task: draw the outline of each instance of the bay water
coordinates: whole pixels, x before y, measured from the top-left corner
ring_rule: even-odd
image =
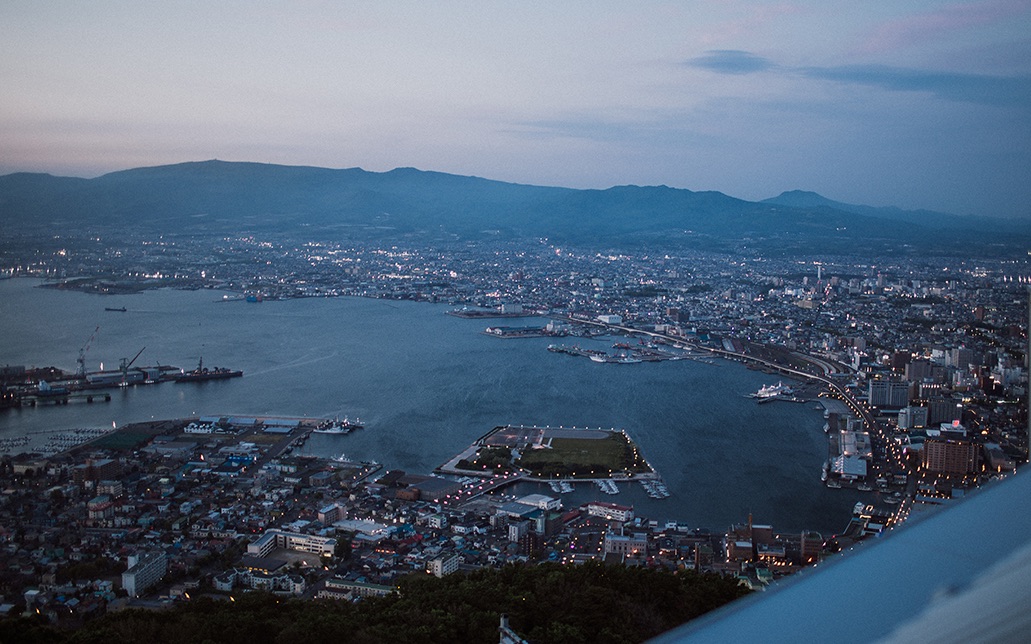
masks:
[[[778,378],[718,359],[715,365],[689,360],[631,364],[600,363],[545,350],[556,338],[501,339],[481,333],[493,321],[461,319],[446,315],[447,305],[360,298],[313,298],[255,303],[224,301],[222,292],[163,290],[107,296],[40,288],[40,279],[0,280],[0,364],[75,369],[79,350],[99,326],[86,354],[87,370],[111,369],[143,349],[135,366],[166,364],[192,369],[203,356],[204,364],[244,370],[244,378],[185,384],[168,383],[111,390],[112,402],[0,410],[0,439],[53,429],[118,426],[146,420],[222,415],[361,418],[366,428],[344,436],[312,435],[304,449],[314,455],[378,461],[388,468],[426,474],[498,424],[625,428],[673,492],[667,500],[650,499],[638,484],[620,483],[620,495],[607,496],[591,484],[577,484],[575,493],[561,497],[567,506],[596,499],[634,506],[639,516],[720,530],[749,518],[784,532],[812,528],[828,535],[844,528],[859,492],[827,489],[820,484],[820,470],[827,453],[823,415],[814,404],[776,403],[760,405],[746,396]],[[608,349],[617,338],[574,341],[586,348]],[[538,325],[544,320],[504,320],[511,325]],[[550,493],[549,487],[523,484],[523,490]]]

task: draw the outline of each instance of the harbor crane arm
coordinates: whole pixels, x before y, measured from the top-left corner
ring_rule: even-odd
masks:
[[[124,381],[125,375],[128,370],[138,357],[142,354],[146,347],[143,347],[134,357],[131,361],[126,358],[122,358],[120,368],[123,373],[123,383]]]
[[[85,360],[85,356],[98,333],[100,329],[99,324],[85,343],[80,349],[77,361],[78,365],[77,374],[80,378],[85,378],[86,374]]]
[[[144,351],[146,347],[143,347],[134,357],[127,365],[127,368],[132,366],[132,365]]]

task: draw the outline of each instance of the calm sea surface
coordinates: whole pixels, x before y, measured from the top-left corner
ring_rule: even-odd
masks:
[[[356,298],[306,299],[260,303],[221,302],[221,292],[160,290],[129,296],[101,296],[37,288],[39,280],[0,280],[0,364],[59,367],[74,371],[79,350],[97,327],[101,327],[86,356],[88,369],[113,368],[145,347],[136,365],[168,364],[192,369],[202,355],[205,365],[243,369],[244,378],[204,383],[152,385],[112,391],[112,402],[0,411],[0,439],[47,429],[118,426],[143,420],[231,414],[361,418],[367,428],[345,436],[313,435],[306,447],[312,454],[378,461],[387,467],[426,474],[496,425],[507,423],[625,428],[665,480],[673,496],[661,501],[649,499],[637,484],[620,484],[621,494],[609,497],[586,483],[562,499],[567,505],[596,498],[635,506],[638,515],[720,530],[749,516],[780,530],[816,529],[828,534],[844,529],[858,492],[825,489],[818,480],[827,452],[822,413],[809,404],[774,403],[760,406],[745,396],[775,378],[722,360],[716,366],[690,361],[606,365],[545,350],[551,339],[497,339],[480,333],[490,322],[445,316],[447,306]],[[606,349],[614,339],[579,341],[581,345]],[[126,313],[103,310],[125,306]]]

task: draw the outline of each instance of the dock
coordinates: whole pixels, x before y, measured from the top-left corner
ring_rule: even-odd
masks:
[[[106,392],[97,392],[79,391],[58,394],[42,395],[37,394],[23,395],[20,399],[20,406],[26,406],[33,407],[50,403],[57,405],[66,405],[70,402],[84,402],[88,404],[101,401],[106,402],[110,402],[111,398],[111,394]]]

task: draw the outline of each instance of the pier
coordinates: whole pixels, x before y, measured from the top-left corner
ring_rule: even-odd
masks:
[[[57,405],[66,405],[70,402],[84,402],[88,404],[101,401],[106,402],[110,402],[112,394],[104,392],[100,393],[92,392],[80,391],[66,393],[45,395],[35,394],[25,395],[20,398],[20,406],[26,406],[33,407],[50,403]]]

